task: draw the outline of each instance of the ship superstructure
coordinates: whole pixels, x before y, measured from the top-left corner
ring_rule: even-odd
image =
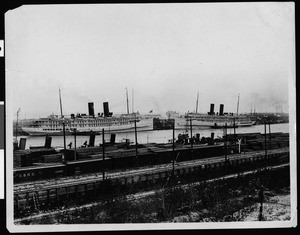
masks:
[[[240,127],[251,126],[255,124],[255,121],[252,121],[248,116],[244,115],[238,115],[231,113],[224,113],[224,104],[220,104],[220,108],[219,112],[215,113],[214,110],[214,104],[210,104],[210,111],[206,114],[193,112],[189,112],[184,115],[173,115],[172,116],[172,112],[167,112],[168,118],[175,118],[175,128],[181,128],[186,127],[190,125],[198,127],[209,128],[224,128],[226,125],[228,128],[235,127]]]
[[[113,113],[109,112],[108,102],[104,102],[103,105],[104,112],[100,113],[96,116],[94,113],[94,105],[91,101],[89,104],[88,102],[89,111],[89,115],[83,114],[72,114],[67,117],[65,116],[61,117],[57,115],[51,115],[46,118],[41,118],[33,120],[25,126],[22,127],[23,131],[24,131],[31,135],[44,135],[46,134],[59,135],[63,133],[63,123],[65,126],[65,130],[66,134],[72,133],[75,131],[79,133],[92,132],[99,132],[103,129],[106,131],[121,131],[125,130],[134,129],[135,121],[137,128],[145,127],[149,124],[146,122],[139,122],[142,120],[137,116],[133,115],[129,115],[113,116]]]

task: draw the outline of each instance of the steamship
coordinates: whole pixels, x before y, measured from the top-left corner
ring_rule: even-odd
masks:
[[[214,110],[214,104],[210,104],[210,112],[207,112],[207,114],[203,114],[195,112],[189,112],[184,115],[178,115],[178,113],[171,111],[167,112],[167,117],[175,119],[175,128],[185,128],[191,125],[195,127],[204,128],[223,128],[227,125],[227,128],[252,126],[256,123],[247,116],[243,115],[235,115],[232,113],[223,113],[224,108],[224,104],[220,104],[220,108],[219,112],[215,113]]]
[[[104,113],[98,113],[97,117],[94,114],[94,106],[93,102],[88,103],[89,113],[88,115],[84,114],[72,114],[69,116],[65,116],[51,115],[45,118],[41,118],[33,120],[22,128],[23,131],[31,135],[63,135],[63,127],[66,134],[79,133],[101,132],[103,128],[105,131],[113,131],[115,132],[128,130],[136,128],[146,128],[149,124],[148,122],[144,122],[137,116],[133,115],[129,116],[125,115],[117,116],[113,116],[113,113],[109,112],[108,102],[104,102],[103,105]]]

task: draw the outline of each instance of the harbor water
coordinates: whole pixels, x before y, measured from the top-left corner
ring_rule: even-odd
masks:
[[[139,144],[154,143],[165,143],[172,142],[173,130],[151,130],[149,131],[137,131],[137,141]],[[193,126],[192,131],[192,135],[200,134],[200,138],[205,137],[210,137],[212,132],[214,134],[214,138],[222,138],[224,134],[224,129],[199,129]],[[19,136],[18,139],[22,138],[26,138],[26,149],[29,149],[30,147],[43,146],[45,145],[45,136]],[[243,133],[265,133],[265,125],[255,125],[250,127],[240,127],[235,129],[236,134]],[[125,139],[129,139],[131,143],[135,143],[135,132],[131,131],[129,132],[116,133],[115,141],[118,143],[119,142],[125,141]],[[271,124],[270,129],[271,133],[280,132],[289,133],[289,123],[283,123],[281,124]],[[63,136],[52,136],[52,141],[51,146],[57,148],[63,148],[64,143]],[[76,135],[76,146],[78,147],[83,146],[85,142],[89,143],[89,136]],[[187,129],[175,130],[175,137],[177,140],[178,134],[187,134],[191,135],[190,127]],[[72,147],[74,147],[74,136],[66,136],[66,145],[69,145],[72,141]],[[102,141],[102,135],[95,135],[95,146],[99,146]],[[110,141],[111,133],[107,132],[105,135],[105,141],[108,142]],[[234,134],[234,128],[227,128],[227,134]],[[266,126],[267,133],[269,133],[269,125]]]

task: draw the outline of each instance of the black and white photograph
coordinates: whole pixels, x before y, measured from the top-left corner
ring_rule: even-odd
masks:
[[[296,151],[295,11],[293,2],[258,2],[206,3],[61,4],[23,5],[5,13],[6,163],[6,210],[8,230],[14,232],[141,230],[212,229],[241,228],[272,228],[297,226]]]

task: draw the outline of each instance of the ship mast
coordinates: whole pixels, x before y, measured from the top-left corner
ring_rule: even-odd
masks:
[[[238,94],[238,98],[237,107],[237,116],[238,114],[239,106],[239,102],[240,94]]]
[[[134,113],[134,90],[132,88],[132,113]]]
[[[59,96],[60,106],[61,118],[63,118],[62,106],[61,95],[61,91],[59,87]]]
[[[18,121],[19,117],[20,107],[17,112],[17,116],[16,127],[16,140],[18,136]]]
[[[197,94],[196,108],[196,114],[198,111],[198,104],[199,94],[199,90]]]
[[[129,106],[128,101],[129,103],[128,98],[128,91],[126,86],[126,95],[127,109],[127,114],[129,114]]]

